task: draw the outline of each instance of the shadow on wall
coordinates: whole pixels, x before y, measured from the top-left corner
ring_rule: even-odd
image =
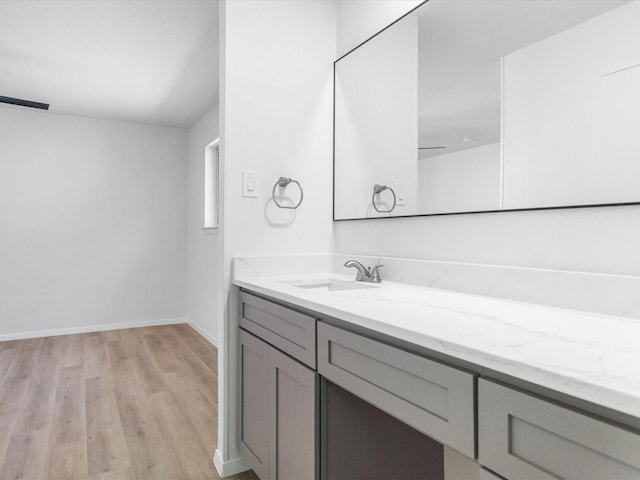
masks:
[[[264,212],[266,221],[270,226],[284,228],[291,226],[295,222],[296,216],[296,210],[292,209],[283,209],[277,206],[272,198],[269,198],[265,204]],[[286,197],[279,201],[283,204],[290,204],[291,206],[295,205],[295,202],[289,198]]]

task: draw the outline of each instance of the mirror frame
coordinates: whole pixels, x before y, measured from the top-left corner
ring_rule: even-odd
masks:
[[[399,215],[371,217],[336,218],[336,140],[336,64],[343,59],[385,31],[429,2],[429,0],[425,0],[400,17],[371,36],[338,58],[334,61],[333,76],[333,175],[332,216],[333,222],[369,220],[396,219],[452,215],[485,214],[513,212],[556,210],[591,208],[614,207],[635,206],[640,205],[640,201],[612,203],[582,204],[553,206],[490,210],[477,210],[452,212]]]

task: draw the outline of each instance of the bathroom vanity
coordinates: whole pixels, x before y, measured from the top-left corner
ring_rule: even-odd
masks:
[[[239,428],[243,456],[262,479],[354,479],[349,460],[364,465],[357,446],[341,440],[349,432],[350,416],[366,430],[371,446],[371,462],[378,462],[383,472],[385,462],[404,464],[412,458],[429,459],[420,466],[422,474],[409,470],[394,478],[447,478],[442,469],[442,446],[459,452],[477,464],[477,479],[640,479],[640,374],[636,371],[640,354],[634,344],[640,336],[640,323],[636,321],[391,282],[374,285],[354,281],[349,275],[327,274],[235,278],[239,293],[241,419]],[[348,408],[333,412],[327,408],[343,397]],[[417,443],[421,451],[408,453]],[[351,451],[332,452],[337,446]],[[378,447],[387,440],[386,452]],[[375,429],[375,423],[390,427]],[[332,428],[342,431],[337,438]]]
[[[441,265],[443,274],[404,262],[415,281],[369,284],[340,273],[346,259],[306,271],[301,258],[279,259],[275,268],[264,270],[246,262],[235,269],[240,352],[238,357],[239,435],[243,456],[263,480],[495,479],[640,480],[640,282],[622,275],[604,279],[581,271],[523,271],[520,267]],[[460,2],[426,1],[334,62],[334,221],[638,204],[637,124],[640,118],[637,89],[640,79],[639,29],[640,2]],[[446,468],[448,455],[472,467],[462,474]],[[401,241],[404,223],[391,225],[387,242]],[[474,282],[479,295],[431,288],[439,284],[464,290]],[[559,308],[516,301],[512,298],[567,307]],[[581,312],[572,308],[616,314],[620,316]]]

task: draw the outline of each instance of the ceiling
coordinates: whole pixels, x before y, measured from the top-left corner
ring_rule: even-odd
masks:
[[[50,111],[61,114],[180,127],[188,127],[218,101],[218,65],[219,33],[217,0],[133,0],[125,1],[109,0],[57,1],[0,0],[0,95],[50,104]]]

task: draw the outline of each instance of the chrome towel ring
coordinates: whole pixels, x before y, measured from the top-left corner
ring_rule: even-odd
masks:
[[[387,213],[391,212],[395,209],[397,201],[395,192],[392,188],[384,185],[375,184],[373,187],[373,192],[371,201],[374,208],[377,212],[382,213]],[[376,201],[375,196],[386,190],[389,190],[393,196],[393,204],[389,210],[383,210],[379,209],[376,205]]]
[[[299,207],[303,200],[304,195],[302,187],[298,181],[290,178],[284,177],[280,177],[278,181],[274,185],[272,191],[272,197],[273,201],[279,208],[288,209],[296,209]],[[295,183],[298,187],[300,191],[300,198],[298,202],[295,206],[289,206],[283,205],[278,202],[276,198],[276,191],[277,187],[286,188],[290,183]]]

